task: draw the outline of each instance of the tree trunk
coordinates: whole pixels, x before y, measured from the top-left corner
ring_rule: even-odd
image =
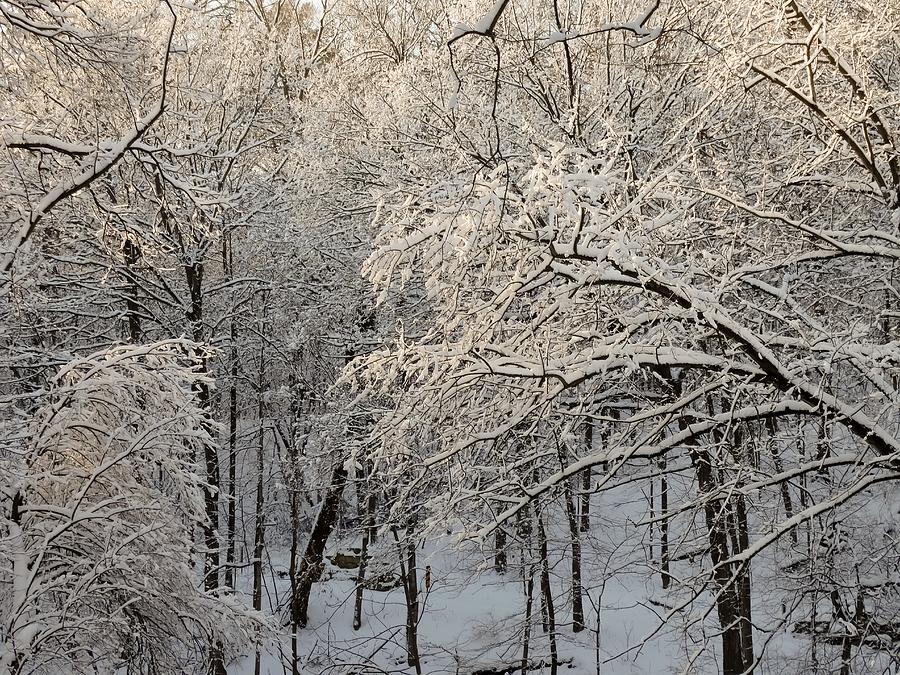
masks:
[[[835,623],[839,622],[842,627],[843,636],[841,642],[841,664],[840,675],[850,675],[851,671],[852,644],[848,626],[847,614],[844,610],[840,595],[836,589],[832,589],[830,596]]]
[[[658,460],[658,466],[660,473],[660,521],[659,525],[660,535],[660,552],[661,584],[663,589],[668,588],[671,580],[670,571],[669,548],[669,525],[667,513],[668,509],[668,484],[666,472],[667,470],[667,460],[665,454]]]
[[[204,462],[206,473],[206,483],[203,488],[205,520],[203,527],[203,537],[206,550],[204,558],[203,585],[206,592],[215,595],[219,593],[220,552],[219,531],[219,505],[218,500],[220,480],[218,450],[216,445],[210,443],[204,445]],[[182,245],[182,252],[190,260],[182,265],[190,301],[185,317],[194,342],[201,345],[206,339],[203,312],[203,287],[204,265],[201,257],[185,249],[177,224],[172,222],[165,204],[164,192],[161,178],[158,172],[154,178],[154,190],[160,202],[160,217],[164,227],[170,234],[174,234]],[[205,418],[203,425],[212,437],[212,421],[210,411],[210,394],[209,385],[200,379],[194,386],[198,407],[203,411]],[[214,675],[222,675],[225,670],[221,645],[214,637],[210,646],[207,672]],[[208,375],[208,356],[200,352],[197,356],[199,365],[198,374],[202,377]],[[202,242],[195,242],[199,247]]]
[[[399,547],[401,574],[403,583],[406,605],[406,617],[405,628],[407,652],[407,664],[415,668],[417,675],[421,675],[421,665],[419,655],[417,639],[417,629],[419,617],[418,589],[417,574],[416,542],[414,538],[415,526],[415,518],[411,517],[407,527],[405,537],[402,545],[395,528],[394,535]]]
[[[418,587],[417,578],[416,542],[410,539],[407,543],[407,554],[408,558],[407,569],[407,580],[408,594],[406,628],[408,655],[407,665],[414,666],[417,674],[422,674],[417,641],[417,629],[419,617]]]
[[[824,412],[818,419],[818,424],[816,448],[816,461],[823,462],[831,455],[831,442],[828,436],[827,420]],[[826,481],[830,481],[830,472],[827,466],[821,466],[818,470],[818,474],[823,477]]]
[[[732,566],[723,563],[729,556],[728,529],[723,514],[722,501],[716,498],[707,498],[704,502],[704,513],[714,580],[717,592],[716,607],[722,633],[723,675],[739,675],[744,672],[744,646],[741,633],[740,606],[737,587],[732,581]],[[708,451],[693,441],[690,445],[690,455],[696,474],[700,495],[712,494],[718,486]],[[674,377],[671,382],[675,398],[681,397],[681,381]],[[682,416],[678,421],[679,429],[684,431],[689,423]],[[707,404],[712,409],[712,400],[708,397]]]
[[[209,662],[207,672],[208,675],[227,675],[227,670],[224,664],[224,657],[223,648],[221,642],[216,641],[210,650]]]
[[[537,509],[537,522],[541,568],[541,587],[547,619],[547,626],[549,635],[551,666],[550,675],[557,675],[558,667],[558,655],[556,635],[555,611],[550,580],[547,538],[540,509]]]
[[[495,547],[494,568],[496,573],[501,575],[505,573],[507,569],[507,559],[506,544],[507,538],[505,530],[499,526],[495,532]]]
[[[534,588],[534,568],[533,563],[529,562],[527,576],[527,581],[524,579],[526,605],[525,610],[525,622],[523,635],[522,665],[521,670],[523,674],[527,672],[528,668],[528,663],[531,631]]]
[[[572,605],[573,618],[572,629],[575,634],[585,629],[582,583],[581,556],[581,548],[577,515],[575,511],[575,507],[571,482],[567,479],[564,483],[564,497],[570,536],[571,557]]]
[[[219,589],[220,545],[218,540],[219,518],[218,489],[219,485],[219,469],[217,448],[211,444],[207,444],[204,449],[204,459],[206,471],[206,484],[204,488],[204,501],[206,521],[203,528],[206,550],[204,566],[204,588],[213,593]],[[203,321],[203,302],[202,287],[204,267],[201,262],[195,261],[183,268],[190,293],[190,305],[187,317],[194,342],[203,343],[205,336]],[[209,414],[210,393],[208,383],[201,381],[194,386],[199,406],[207,417],[207,425],[211,425]],[[204,376],[209,372],[206,355],[199,355],[200,365],[200,375]]]
[[[649,519],[648,530],[649,554],[651,562],[654,560],[654,529],[655,507],[655,477],[651,475],[649,486]]]
[[[237,443],[237,393],[238,359],[236,322],[232,316],[229,330],[230,352],[230,372],[228,398],[228,464],[226,548],[225,585],[233,591],[235,587],[236,510],[236,465]],[[231,250],[231,239],[229,235],[223,248],[223,266],[226,270],[226,276],[229,280],[233,279],[233,256]]]
[[[751,575],[749,565],[740,570],[736,582],[736,586],[739,602],[740,626],[743,660],[746,668],[750,668],[755,661],[753,645],[752,622]],[[729,501],[728,507],[733,535],[732,552],[743,553],[749,546],[749,529],[745,497],[739,490]],[[758,468],[758,462],[753,449],[755,443],[749,442],[744,433],[745,426],[738,424],[732,428],[732,455],[737,464],[749,464],[754,470]]]
[[[738,589],[740,601],[740,628],[743,657],[745,668],[749,668],[755,661],[753,642],[751,583],[751,573],[749,567],[743,569],[738,579]],[[735,514],[739,552],[745,551],[749,546],[749,531],[745,500],[743,495],[737,495],[735,502]]]
[[[767,440],[767,444],[771,449],[770,453],[772,457],[774,469],[776,473],[782,473],[784,468],[781,456],[781,452],[777,445],[775,438],[777,431],[777,421],[773,418],[768,418],[766,425],[769,436]],[[792,518],[794,514],[789,482],[783,480],[780,484],[780,490],[786,519]],[[790,529],[790,535],[792,543],[796,545],[798,541],[797,527]]]
[[[131,238],[126,238],[123,247],[123,251],[127,274],[131,281],[129,285],[128,294],[126,301],[126,309],[128,321],[128,340],[133,344],[138,344],[141,340],[141,326],[140,307],[138,303],[139,287],[135,280],[136,272],[134,268],[141,258],[141,252],[139,246]]]
[[[284,432],[278,431],[287,450],[288,464],[286,471],[286,478],[289,490],[291,534],[290,545],[289,572],[291,591],[290,613],[291,621],[291,675],[299,675],[298,613],[298,588],[297,584],[300,508],[300,487],[298,479],[298,456],[297,433],[300,417],[303,412],[304,398],[304,389],[297,386],[296,365],[300,356],[297,350],[291,350],[292,366],[289,370],[288,381],[291,394],[288,425]]]
[[[360,552],[360,559],[356,582],[353,622],[352,625],[354,630],[358,630],[361,628],[363,603],[364,597],[364,588],[368,551],[368,533],[366,532],[362,537]]]
[[[731,566],[721,564],[729,557],[728,536],[721,517],[721,501],[709,498],[704,505],[704,512],[710,547],[710,555],[714,570],[714,578],[717,590],[717,611],[722,632],[723,675],[738,675],[744,671],[743,646],[739,620],[738,600],[735,586],[731,582]],[[705,450],[695,449],[693,453],[696,472],[701,493],[710,493],[715,487],[708,454]]]
[[[588,467],[582,471],[582,479],[580,507],[580,528],[581,532],[587,532],[590,528],[590,513],[592,482],[592,467]],[[586,449],[587,455],[593,452],[593,420],[588,419],[586,423],[585,435]]]
[[[293,607],[294,607],[296,626],[305,627],[308,621],[308,607],[312,584],[320,578],[325,547],[339,515],[341,497],[346,483],[347,473],[342,460],[339,460],[332,473],[331,479],[308,541],[305,552],[298,566],[296,573],[297,582],[294,591]]]
[[[264,512],[264,445],[265,437],[264,424],[265,410],[264,401],[265,379],[265,341],[261,341],[260,353],[259,377],[257,389],[257,413],[259,428],[259,439],[257,451],[257,478],[255,512],[254,556],[253,567],[253,608],[259,612],[262,608],[262,589],[263,555],[265,531]],[[255,656],[254,675],[260,675],[260,652],[257,644]],[[263,334],[265,334],[265,324],[263,324]]]
[[[297,579],[298,555],[299,505],[299,496],[296,486],[292,486],[290,494],[291,540],[290,549],[289,572],[291,586],[291,675],[299,675],[299,647],[298,643],[299,615],[299,599]]]
[[[360,555],[360,563],[357,576],[357,584],[355,594],[353,628],[357,631],[361,627],[365,577],[367,563],[369,542],[375,529],[375,501],[376,497],[369,480],[372,471],[357,470],[357,498],[359,515],[364,524]]]

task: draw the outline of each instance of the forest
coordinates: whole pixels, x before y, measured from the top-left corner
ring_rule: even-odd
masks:
[[[900,674],[900,1],[890,0],[0,0],[0,675],[633,675]]]

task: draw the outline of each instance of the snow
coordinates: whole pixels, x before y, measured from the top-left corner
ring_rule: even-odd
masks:
[[[485,34],[491,31],[499,19],[500,15],[510,0],[497,0],[493,6],[475,25],[474,30],[476,32]]]
[[[460,38],[465,35],[470,34],[490,35],[509,1],[510,0],[497,0],[490,10],[485,14],[472,26],[462,22],[455,24],[451,32],[450,42]]]
[[[521,632],[524,607],[523,582],[515,570],[517,560],[512,558],[510,571],[498,576],[478,550],[456,551],[450,536],[428,542],[419,552],[420,611],[419,640],[423,674],[466,673],[518,663],[521,658]],[[650,599],[667,595],[654,583],[647,584],[640,574],[611,576],[613,561],[603,549],[585,560],[585,605],[587,630],[573,635],[566,586],[553,576],[561,660],[572,662],[561,672],[596,673],[596,639],[599,625],[601,672],[610,675],[664,672],[678,660],[678,642],[666,635],[644,645],[644,639],[658,629],[658,617]],[[405,608],[402,588],[382,593],[366,590],[361,630],[352,631],[354,572],[329,568],[329,580],[315,584],[310,609],[310,625],[299,633],[306,673],[356,672],[350,664],[371,660],[373,667],[400,673],[414,673],[414,669],[406,666],[404,640]],[[531,656],[535,661],[549,658],[548,636],[541,631],[539,605],[535,596]],[[261,673],[284,675],[279,653],[290,654],[289,640],[286,635],[279,648],[267,650]],[[233,665],[236,675],[252,674],[254,657],[248,656]],[[557,574],[565,569],[564,551],[559,549],[551,563]],[[425,565],[431,565],[434,582],[429,592],[424,590],[423,572]],[[285,599],[290,584],[279,578],[273,597]],[[635,502],[627,511],[643,508]],[[550,672],[547,667],[532,672]]]
[[[456,39],[464,35],[473,31],[471,27],[464,23],[457,23],[454,27],[451,33],[451,40]]]
[[[547,46],[551,46],[557,43],[576,38],[579,36],[578,33],[572,32],[563,32],[556,30],[552,30],[548,36],[544,44]]]
[[[582,535],[586,631],[572,634],[569,586],[566,575],[569,562],[565,526],[559,512],[549,511],[548,528],[560,658],[567,665],[559,672],[596,673],[598,654],[603,675],[634,675],[650,673],[718,674],[720,650],[715,614],[703,611],[712,600],[713,590],[708,588],[695,598],[689,589],[661,588],[657,567],[647,556],[647,496],[634,484],[593,495],[591,510],[595,520],[590,531]],[[428,539],[418,552],[420,603],[419,643],[423,673],[450,675],[515,664],[520,660],[525,597],[519,555],[510,556],[508,572],[499,576],[491,567],[491,560],[477,547],[457,548],[452,534]],[[411,675],[415,670],[406,665],[404,640],[405,608],[402,588],[381,592],[365,590],[362,629],[352,630],[355,570],[341,570],[328,565],[324,579],[313,586],[309,626],[299,632],[301,672],[311,674],[369,672],[361,664],[370,663],[371,672],[389,671]],[[808,645],[804,637],[783,631],[784,615],[785,572],[774,556],[760,555],[754,565],[753,600],[758,657],[763,644],[762,672],[773,672],[806,659]],[[283,675],[285,655],[290,653],[289,636],[283,631],[281,642],[263,653],[262,674]],[[539,607],[536,595],[533,616],[531,655],[535,661],[548,659],[548,636],[542,632]],[[283,606],[289,594],[289,582],[272,573],[266,597]],[[252,674],[254,658],[249,655],[230,665],[229,672],[240,675]],[[694,559],[672,560],[672,572],[677,578],[695,566]],[[673,519],[670,524],[670,542],[685,536],[687,531]],[[273,568],[287,570],[286,555],[272,551]],[[356,540],[340,534],[330,546],[331,552]],[[426,592],[422,573],[426,565],[431,566],[433,585]],[[390,558],[392,542],[383,542],[382,553]],[[671,484],[673,498],[683,489]],[[536,668],[533,672],[547,674],[549,668]],[[705,554],[701,547],[696,554],[701,561]],[[867,583],[883,581],[873,577]]]

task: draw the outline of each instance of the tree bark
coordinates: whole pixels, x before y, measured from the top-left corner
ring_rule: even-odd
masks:
[[[587,467],[582,473],[582,479],[580,507],[580,528],[581,532],[587,532],[590,528],[590,513],[592,482],[592,467]],[[589,455],[593,450],[593,420],[589,419],[586,422],[585,435],[586,451]]]
[[[527,580],[524,580],[526,604],[525,611],[525,622],[523,634],[522,664],[521,669],[523,674],[527,672],[528,666],[532,617],[532,613],[534,589],[534,564],[530,562],[527,567]]]
[[[729,557],[728,534],[720,516],[722,504],[718,499],[707,499],[704,505],[704,513],[710,548],[710,555],[714,570],[714,579],[718,593],[716,605],[719,621],[722,631],[723,675],[738,675],[744,671],[743,644],[739,621],[738,599],[736,589],[731,580],[731,566],[722,564]],[[708,493],[714,491],[716,485],[707,451],[695,447],[692,453],[697,477],[701,493]]]
[[[219,518],[218,490],[219,484],[219,468],[217,447],[208,443],[204,449],[204,460],[206,471],[206,484],[204,488],[204,501],[206,520],[203,527],[206,550],[204,566],[204,588],[208,591],[217,591],[219,587],[220,545],[218,540]],[[204,267],[201,262],[195,261],[184,267],[185,276],[190,294],[190,303],[187,319],[191,328],[193,341],[201,344],[205,338],[203,322],[203,297],[202,290]],[[206,424],[212,426],[209,418],[210,392],[207,382],[201,381],[194,386],[199,405],[208,418]],[[206,355],[200,355],[200,374],[204,376],[209,372]]]
[[[259,440],[257,450],[257,478],[255,512],[254,550],[253,571],[253,608],[259,612],[262,608],[262,588],[263,556],[265,532],[264,511],[264,450],[265,432],[264,427],[265,407],[264,402],[265,380],[265,341],[261,341],[260,354],[259,377],[257,389],[257,415],[259,427],[258,434]],[[256,648],[254,667],[254,675],[260,675],[260,653],[258,644]],[[263,324],[263,335],[265,332],[265,324]]]
[[[743,657],[745,668],[749,668],[755,661],[753,639],[751,585],[751,573],[748,566],[740,574],[738,580],[738,588],[740,603],[740,628]],[[745,498],[740,493],[735,500],[735,515],[739,553],[745,551],[749,546],[749,530]]]
[[[846,611],[845,613],[840,595],[837,589],[832,589],[830,593],[830,598],[832,605],[832,610],[835,622],[840,622],[842,625],[843,636],[841,642],[841,664],[840,675],[850,675],[851,671],[852,645],[847,625],[848,621]]]
[[[372,471],[357,470],[357,497],[359,514],[364,524],[360,554],[360,563],[357,575],[357,584],[355,594],[353,629],[357,631],[361,627],[365,577],[368,558],[368,548],[371,537],[375,529],[375,516],[376,496],[369,480]]]
[[[232,316],[229,331],[230,353],[228,404],[228,466],[226,545],[225,585],[233,591],[235,587],[236,509],[236,465],[237,443],[237,387],[238,365],[237,336],[236,322]],[[231,249],[231,238],[229,234],[223,246],[223,266],[226,271],[226,276],[229,280],[233,279],[233,255]]]
[[[407,543],[407,582],[408,594],[406,628],[408,655],[407,665],[414,666],[417,674],[422,674],[417,639],[417,631],[419,615],[418,588],[417,573],[416,544],[411,538]],[[412,532],[407,535],[411,537]]]
[[[722,675],[740,675],[749,665],[744,663],[744,643],[741,628],[741,609],[736,584],[732,583],[732,566],[723,563],[729,558],[728,528],[723,515],[722,500],[715,498],[706,498],[703,507],[711,560],[713,567],[713,577],[717,592],[716,607],[721,629],[723,662]],[[705,495],[713,493],[719,485],[711,463],[709,452],[695,441],[689,443],[691,460],[695,469],[699,493]],[[681,380],[676,377],[669,379],[675,399],[681,397]],[[678,426],[682,431],[688,427],[688,421],[683,417],[679,417]],[[707,398],[707,403],[711,410],[713,406],[711,398]]]
[[[659,524],[660,536],[660,552],[661,584],[663,589],[669,588],[671,579],[670,571],[669,548],[669,523],[667,514],[668,508],[668,484],[666,472],[667,470],[667,460],[664,454],[659,460],[657,465],[660,472],[660,520]]]
[[[766,423],[768,435],[767,444],[771,449],[770,453],[772,457],[774,469],[776,473],[783,473],[784,467],[781,456],[781,452],[777,445],[775,438],[777,431],[777,422],[775,418],[769,418]],[[782,481],[780,484],[780,490],[786,519],[793,518],[794,511],[790,489],[788,481]],[[798,537],[797,528],[791,528],[790,535],[792,543],[796,545],[798,542]]]
[[[299,675],[298,612],[298,588],[297,584],[300,508],[300,487],[298,479],[298,468],[299,450],[297,442],[297,431],[304,404],[304,391],[302,387],[297,388],[296,365],[300,354],[295,350],[291,350],[292,366],[289,370],[288,380],[291,397],[289,422],[284,432],[279,431],[287,452],[289,462],[286,473],[289,490],[291,530],[289,568],[289,573],[291,588],[291,675]]]
[[[292,656],[291,675],[299,675],[299,653],[298,634],[299,624],[298,581],[297,577],[298,565],[298,541],[299,519],[299,494],[293,485],[290,494],[291,541],[290,548],[289,573],[291,585],[291,652]]]
[[[128,339],[133,344],[138,344],[141,340],[141,324],[140,307],[138,303],[139,287],[135,280],[136,276],[135,268],[141,257],[140,247],[131,238],[126,238],[123,247],[124,259],[128,276],[131,280],[126,301],[126,308],[128,323]]]
[[[414,667],[417,675],[421,675],[421,666],[418,648],[417,630],[419,615],[416,545],[414,537],[416,523],[414,515],[410,519],[402,545],[395,528],[394,534],[398,544],[400,556],[400,564],[406,604],[406,616],[405,629],[407,652],[407,665]]]
[[[578,633],[585,629],[582,583],[581,556],[581,547],[577,515],[575,511],[575,507],[571,482],[567,479],[564,483],[564,498],[570,535],[572,595],[572,612],[573,616],[572,629],[574,633]]]
[[[494,568],[496,573],[501,575],[505,573],[507,569],[507,559],[506,544],[507,540],[506,531],[500,526],[495,532],[495,545]]]
[[[294,620],[297,626],[306,627],[308,620],[308,607],[312,584],[321,577],[323,558],[327,541],[336,523],[339,514],[341,497],[346,483],[347,473],[343,461],[339,461],[333,470],[331,479],[308,541],[304,554],[299,563],[296,575],[293,603]]]
[[[550,675],[557,675],[558,667],[558,653],[556,635],[555,611],[550,580],[547,538],[540,509],[537,509],[537,522],[541,568],[541,587],[547,619],[547,627],[549,635],[551,666]]]
[[[364,595],[364,588],[368,551],[368,533],[364,533],[362,537],[360,552],[360,561],[356,579],[356,583],[354,607],[353,621],[352,626],[355,631],[361,629],[362,619],[362,614]]]

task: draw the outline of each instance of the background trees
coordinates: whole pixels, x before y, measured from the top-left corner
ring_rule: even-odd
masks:
[[[3,357],[4,483],[4,543],[31,551],[38,544],[16,544],[16,519],[27,510],[35,535],[54,526],[54,513],[30,504],[15,467],[28,460],[27,444],[40,440],[15,428],[36,429],[57,370],[72,371],[84,359],[102,363],[130,343],[135,351],[127,392],[135,399],[126,424],[166,424],[171,412],[150,405],[156,396],[168,395],[184,428],[192,430],[179,480],[190,481],[187,507],[169,505],[183,514],[174,524],[146,522],[158,549],[160,532],[171,535],[170,565],[182,576],[165,580],[152,571],[161,564],[154,556],[132,553],[126,562],[92,571],[106,554],[102,548],[70,552],[86,560],[53,579],[53,597],[28,604],[8,593],[9,670],[51,667],[29,656],[32,632],[16,623],[65,607],[67,594],[88,588],[95,615],[81,619],[69,612],[60,616],[65,639],[52,645],[57,659],[87,648],[84,667],[164,668],[167,657],[180,666],[222,672],[231,647],[225,638],[240,615],[237,604],[221,598],[224,580],[233,588],[237,462],[252,440],[238,433],[237,421],[289,372],[248,362],[243,370],[237,351],[281,351],[295,327],[282,315],[272,335],[257,320],[261,298],[296,282],[267,272],[285,268],[296,247],[268,251],[253,242],[281,235],[296,204],[295,164],[288,147],[299,122],[288,85],[298,93],[331,39],[309,9],[296,5],[292,21],[279,19],[285,42],[300,34],[311,43],[292,52],[284,43],[260,39],[269,28],[243,5],[172,9],[167,3],[9,3],[3,3],[4,145]],[[145,611],[146,632],[129,618],[126,631],[104,627],[102,613],[121,605],[140,614],[142,603],[165,602],[167,593],[179,593],[183,606]],[[189,380],[173,366],[143,356],[142,346],[182,337],[180,360],[196,371]],[[121,431],[107,408],[100,407],[94,440],[104,477],[113,475],[102,463],[102,446],[116,442]],[[149,510],[140,492],[150,478],[137,475],[122,490],[127,509]],[[229,449],[230,491],[220,489],[220,449]],[[124,591],[109,578],[127,569],[139,580]],[[117,397],[116,381],[91,381],[101,396]],[[220,441],[219,409],[231,413],[230,433]],[[204,594],[194,588],[197,559],[202,559]],[[306,65],[287,74],[279,66],[286,57]],[[229,403],[221,403],[215,377],[230,387]],[[5,578],[10,584],[22,574],[11,559]],[[153,389],[159,377],[177,393],[161,394]],[[176,455],[177,437],[156,453]],[[155,516],[170,518],[162,496]],[[203,543],[193,543],[195,525],[203,531]],[[198,489],[203,492],[203,512],[196,512]],[[169,588],[146,585],[145,574]],[[152,480],[171,488],[164,472]],[[256,638],[244,632],[241,649]],[[126,519],[117,531],[135,526]],[[49,480],[45,471],[32,480]]]
[[[92,672],[115,669],[123,663],[136,671],[190,667],[203,657],[196,646],[216,642],[240,649],[261,627],[237,607],[215,601],[199,589],[192,566],[194,525],[204,520],[202,481],[195,471],[195,460],[213,440],[201,424],[204,415],[191,393],[199,374],[197,366],[186,355],[194,346],[182,340],[116,348],[70,361],[50,381],[29,421],[17,433],[11,422],[4,426],[4,498],[10,502],[2,548],[9,567],[4,570],[3,668],[9,672],[48,672],[53,669]]]

